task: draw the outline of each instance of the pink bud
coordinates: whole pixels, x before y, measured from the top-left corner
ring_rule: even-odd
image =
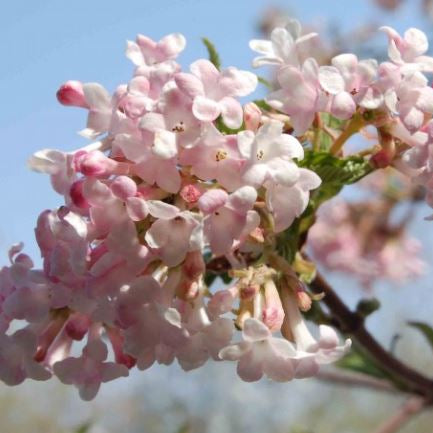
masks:
[[[69,194],[74,205],[82,209],[88,209],[90,206],[86,198],[84,197],[83,192],[83,179],[80,179],[72,184],[70,189]]]
[[[251,103],[247,103],[244,107],[244,118],[245,126],[247,130],[256,131],[259,127],[262,115],[260,108],[254,103],[250,102]]]
[[[75,313],[69,319],[65,326],[65,331],[68,336],[74,340],[81,341],[87,333],[89,329],[91,322],[88,316],[80,313]]]
[[[114,174],[125,174],[128,172],[129,168],[128,164],[119,162],[105,156],[102,152],[98,151],[93,151],[86,154],[81,155],[76,159],[75,163],[77,168],[80,172],[86,176],[104,176]]]
[[[184,201],[190,204],[196,203],[199,199],[202,194],[201,190],[194,184],[188,184],[183,187],[180,192],[180,195]]]
[[[264,302],[264,306],[262,316],[263,321],[266,325],[272,331],[276,331],[280,330],[285,316],[283,308],[279,294],[273,280],[268,280],[265,284]]]
[[[394,154],[390,154],[388,150],[386,149],[381,149],[381,150],[372,156],[370,160],[370,163],[372,163],[374,167],[379,168],[384,168],[390,165],[394,157]]]
[[[86,103],[83,88],[83,84],[79,81],[70,80],[63,84],[59,89],[56,94],[58,100],[62,105],[69,106],[74,106],[78,107],[89,108],[88,104]]]
[[[123,352],[123,348],[124,338],[120,333],[118,329],[111,328],[107,328],[107,332],[112,346],[115,357],[116,363],[124,365],[129,369],[135,366],[136,362],[135,358]]]
[[[228,198],[228,194],[224,190],[218,189],[215,189],[208,191],[202,195],[198,201],[198,206],[201,211],[206,214],[210,214],[210,213],[214,212],[221,207],[224,206]]]
[[[297,302],[299,309],[304,312],[309,311],[312,305],[312,300],[310,296],[304,290],[300,290],[296,292]]]
[[[117,176],[111,184],[111,189],[114,195],[124,201],[129,197],[134,197],[137,193],[137,186],[133,179],[127,176]]]
[[[183,274],[190,279],[196,279],[200,277],[204,273],[205,269],[205,265],[201,251],[197,250],[196,251],[188,252],[182,267]]]

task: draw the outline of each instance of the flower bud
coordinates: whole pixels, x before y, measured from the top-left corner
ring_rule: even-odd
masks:
[[[262,319],[265,324],[272,332],[280,330],[284,319],[284,312],[278,291],[273,280],[269,279],[265,284],[264,291],[264,307],[262,313]]]
[[[91,322],[88,316],[80,313],[74,313],[69,319],[65,326],[65,331],[68,336],[74,340],[78,341],[82,340],[87,333],[89,329]]]
[[[83,209],[87,209],[91,206],[90,205],[85,197],[83,193],[83,179],[80,179],[72,184],[70,188],[69,194],[73,204],[79,208]]]
[[[297,303],[300,310],[304,312],[309,311],[311,307],[312,303],[312,301],[310,297],[305,291],[301,290],[296,292]]]
[[[59,89],[56,94],[58,100],[62,105],[69,106],[73,106],[85,108],[89,108],[87,102],[86,104],[83,88],[83,84],[79,81],[70,80],[63,84]]]
[[[198,201],[202,194],[201,190],[195,185],[193,184],[188,184],[183,187],[180,192],[180,195],[185,202],[191,204],[195,203]]]
[[[259,127],[261,119],[262,114],[260,109],[255,103],[251,102],[247,103],[244,107],[244,120],[245,126],[247,130],[256,131]]]
[[[76,168],[85,176],[104,176],[114,174],[125,174],[128,170],[128,164],[118,162],[108,157],[99,151],[94,151],[81,154],[74,160]]]

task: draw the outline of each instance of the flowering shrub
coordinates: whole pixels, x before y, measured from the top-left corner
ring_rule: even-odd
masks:
[[[126,375],[134,366],[143,371],[156,362],[169,365],[176,359],[184,371],[201,367],[208,359],[236,361],[238,374],[245,381],[257,381],[264,375],[279,382],[316,375],[321,365],[337,361],[350,349],[351,339],[341,343],[330,321],[311,316],[320,326],[317,338],[308,329],[301,313],[318,309],[321,297],[332,301],[325,287],[318,287],[315,266],[306,255],[305,240],[320,205],[376,169],[394,164],[427,189],[427,202],[433,207],[432,136],[433,91],[423,73],[433,72],[433,58],[424,55],[429,47],[424,33],[410,28],[403,37],[387,26],[382,29],[388,37],[389,61],[359,60],[353,53],[334,56],[330,65],[319,65],[312,55],[318,34],[302,35],[299,23],[292,20],[286,28],[275,28],[269,40],[251,40],[250,47],[260,55],[253,60],[253,66],[274,65],[278,84],[264,99],[242,105],[239,98],[250,95],[259,83],[256,74],[233,67],[221,68],[214,47],[206,40],[211,60],[199,59],[184,73],[176,60],[187,44],[182,34],[171,34],[157,42],[141,35],[127,46],[126,55],[136,67],[131,81],[118,87],[112,95],[99,84],[70,81],[61,86],[56,96],[61,104],[88,110],[87,125],[80,133],[94,142],[70,153],[47,149],[37,152],[29,161],[31,169],[50,175],[53,189],[65,198],[63,207],[41,212],[35,230],[43,261],[42,269],[36,269],[20,243],[9,250],[10,265],[0,270],[0,379],[11,386],[30,378],[43,381],[55,374],[63,383],[75,385],[85,401],[94,398],[101,384]],[[376,225],[364,233],[351,217],[351,208],[334,206],[332,218],[315,226],[310,236],[315,257],[330,267],[360,274],[369,281],[379,274],[396,279],[420,272],[419,262],[393,273],[392,263],[418,247],[399,235],[392,248],[388,232],[369,247],[366,259],[359,237],[378,233]],[[349,156],[342,155],[346,140],[367,127],[374,128],[378,144],[371,149]],[[85,340],[82,350],[74,350],[74,342]],[[26,321],[25,327],[17,330],[14,321]],[[227,285],[212,284],[219,275]]]

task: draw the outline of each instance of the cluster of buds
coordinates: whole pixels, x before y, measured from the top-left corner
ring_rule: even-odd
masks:
[[[251,47],[262,54],[253,65],[277,64],[280,88],[266,98],[273,110],[265,113],[252,102],[243,107],[238,100],[256,90],[257,75],[231,67],[221,70],[206,59],[196,60],[185,73],[175,59],[187,44],[181,34],[171,34],[156,42],[142,35],[128,44],[126,54],[135,66],[133,78],[110,95],[100,84],[68,81],[57,92],[59,103],[88,110],[87,126],[80,134],[95,141],[75,151],[40,150],[30,160],[30,168],[50,175],[53,188],[64,197],[64,207],[43,211],[37,222],[36,237],[43,259],[42,269],[36,269],[19,244],[10,249],[10,265],[0,270],[0,379],[10,386],[29,378],[44,380],[55,374],[63,383],[77,385],[82,399],[93,399],[102,383],[128,374],[130,368],[148,369],[154,362],[169,364],[176,360],[185,371],[200,367],[209,359],[238,361],[238,376],[247,381],[257,380],[264,375],[279,381],[315,375],[320,365],[340,359],[350,346],[350,339],[341,345],[333,328],[321,326],[318,340],[311,335],[301,315],[312,302],[288,263],[275,253],[279,237],[306,210],[311,192],[319,187],[322,181],[315,172],[299,165],[305,154],[302,139],[318,113],[327,112],[347,122],[351,134],[363,126],[359,115],[372,111],[371,118],[385,117],[411,135],[424,127],[423,118],[433,111],[433,90],[428,87],[422,71],[433,70],[433,60],[422,55],[428,47],[420,32],[411,28],[402,40],[392,29],[385,29],[390,38],[390,62],[360,61],[350,53],[333,58],[332,66],[319,66],[307,49],[316,40],[317,34],[301,36],[299,23],[291,22],[288,27],[274,29],[271,41],[251,41]],[[217,260],[235,280],[231,287],[217,290],[205,283]],[[242,342],[232,344],[235,329],[242,330]],[[81,353],[76,352],[74,342],[86,340]],[[17,320],[27,322],[23,329],[15,330]]]

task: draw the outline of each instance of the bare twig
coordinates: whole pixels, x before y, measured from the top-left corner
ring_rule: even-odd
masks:
[[[364,327],[364,319],[358,314],[352,311],[347,307],[322,276],[318,273],[315,279],[310,285],[311,290],[315,293],[325,293],[323,300],[335,318],[340,329],[343,333],[350,334],[353,338],[366,353],[382,370],[387,372],[396,383],[400,385],[406,390],[424,397],[426,404],[431,404],[433,399],[433,380],[427,377],[406,365],[392,355],[390,352],[386,351]]]
[[[425,400],[419,397],[411,397],[388,419],[373,433],[394,433],[401,429],[401,428],[417,414],[421,412],[425,405]]]
[[[371,389],[377,391],[381,391],[391,393],[396,393],[396,388],[388,381],[372,377],[361,373],[345,372],[337,370],[325,369],[327,370],[322,370],[317,374],[316,378],[322,381],[334,384],[353,387],[362,387]]]

